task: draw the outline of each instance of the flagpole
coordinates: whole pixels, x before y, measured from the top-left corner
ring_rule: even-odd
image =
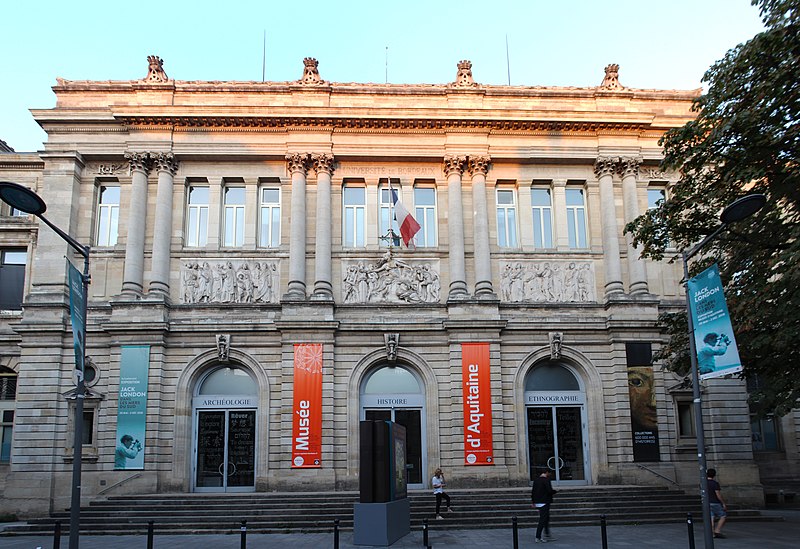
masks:
[[[393,250],[394,235],[393,231],[394,211],[394,200],[393,191],[391,183],[391,177],[387,177],[388,186],[389,192],[389,214],[388,227],[389,247],[390,255]]]

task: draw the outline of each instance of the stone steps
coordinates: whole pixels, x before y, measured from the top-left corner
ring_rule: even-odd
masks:
[[[248,532],[257,533],[323,532],[333,530],[334,521],[338,519],[340,528],[346,530],[353,528],[353,504],[359,500],[356,492],[328,493],[173,494],[144,496],[111,497],[93,502],[81,510],[81,533],[88,535],[140,535],[146,533],[149,521],[153,521],[155,534],[234,534],[240,531],[241,521],[245,519]],[[562,526],[599,525],[601,515],[605,515],[608,524],[633,524],[683,522],[688,511],[701,520],[699,498],[674,489],[647,487],[600,487],[560,488],[552,508],[552,524]],[[431,529],[510,528],[515,515],[519,527],[535,526],[537,513],[530,506],[530,488],[453,490],[448,492],[452,498],[454,513],[443,513],[443,520],[434,520],[434,497],[429,491],[411,492],[411,528],[418,531],[427,519]],[[45,534],[53,531],[55,520],[61,521],[62,531],[69,528],[69,510],[6,529],[5,535]],[[733,520],[764,520],[758,511],[732,510],[730,515]]]

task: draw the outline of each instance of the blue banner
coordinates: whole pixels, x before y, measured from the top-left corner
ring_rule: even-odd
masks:
[[[84,294],[83,276],[74,266],[70,261],[67,261],[69,278],[69,287],[70,309],[73,337],[76,369],[82,373],[84,371],[85,351],[85,334],[86,330],[84,314],[86,309],[85,304],[87,298]]]
[[[715,264],[688,281],[689,304],[694,326],[694,335],[696,347],[698,369],[701,379],[713,378],[735,373],[743,370],[735,340],[721,281],[718,266]]]
[[[148,375],[150,346],[122,346],[120,364],[120,378],[116,441],[114,468],[118,470],[123,469],[144,469],[144,448],[146,427]]]

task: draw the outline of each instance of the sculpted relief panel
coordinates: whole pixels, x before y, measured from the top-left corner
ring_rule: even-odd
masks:
[[[501,300],[509,302],[538,302],[547,303],[580,302],[596,302],[593,267],[590,262],[521,261],[501,263]]]
[[[342,297],[344,303],[439,303],[441,286],[438,271],[438,262],[413,261],[409,262],[394,258],[388,251],[378,262],[372,263],[365,261],[352,262],[343,264],[344,274]]]
[[[181,267],[182,303],[277,303],[279,290],[277,277],[279,270],[278,261],[234,260],[222,260],[183,261]]]

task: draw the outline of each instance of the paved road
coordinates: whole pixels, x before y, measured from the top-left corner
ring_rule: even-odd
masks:
[[[783,522],[729,522],[725,526],[726,539],[715,539],[714,549],[771,549],[796,548],[800,546],[800,510],[786,511],[764,511],[765,515],[783,518]],[[611,526],[607,528],[608,549],[647,548],[689,548],[687,524],[680,523],[663,525]],[[429,532],[429,544],[434,548],[475,549],[513,548],[512,530],[457,530],[437,531],[433,523]],[[553,535],[558,538],[549,545],[533,544],[534,529],[519,529],[519,548],[546,547],[554,549],[603,547],[600,526],[553,528]],[[246,535],[246,549],[321,549],[333,547],[333,533],[327,534],[296,534]],[[154,536],[154,549],[241,549],[241,535]],[[146,536],[81,536],[80,549],[147,548]],[[53,537],[27,536],[9,537],[0,535],[0,549],[53,549]],[[392,549],[421,549],[423,535],[417,530],[391,545]],[[369,549],[368,546],[354,546],[352,532],[341,532],[340,549]],[[695,541],[697,549],[704,548],[702,526],[699,521],[695,526]],[[59,547],[68,549],[68,536],[63,535]]]

